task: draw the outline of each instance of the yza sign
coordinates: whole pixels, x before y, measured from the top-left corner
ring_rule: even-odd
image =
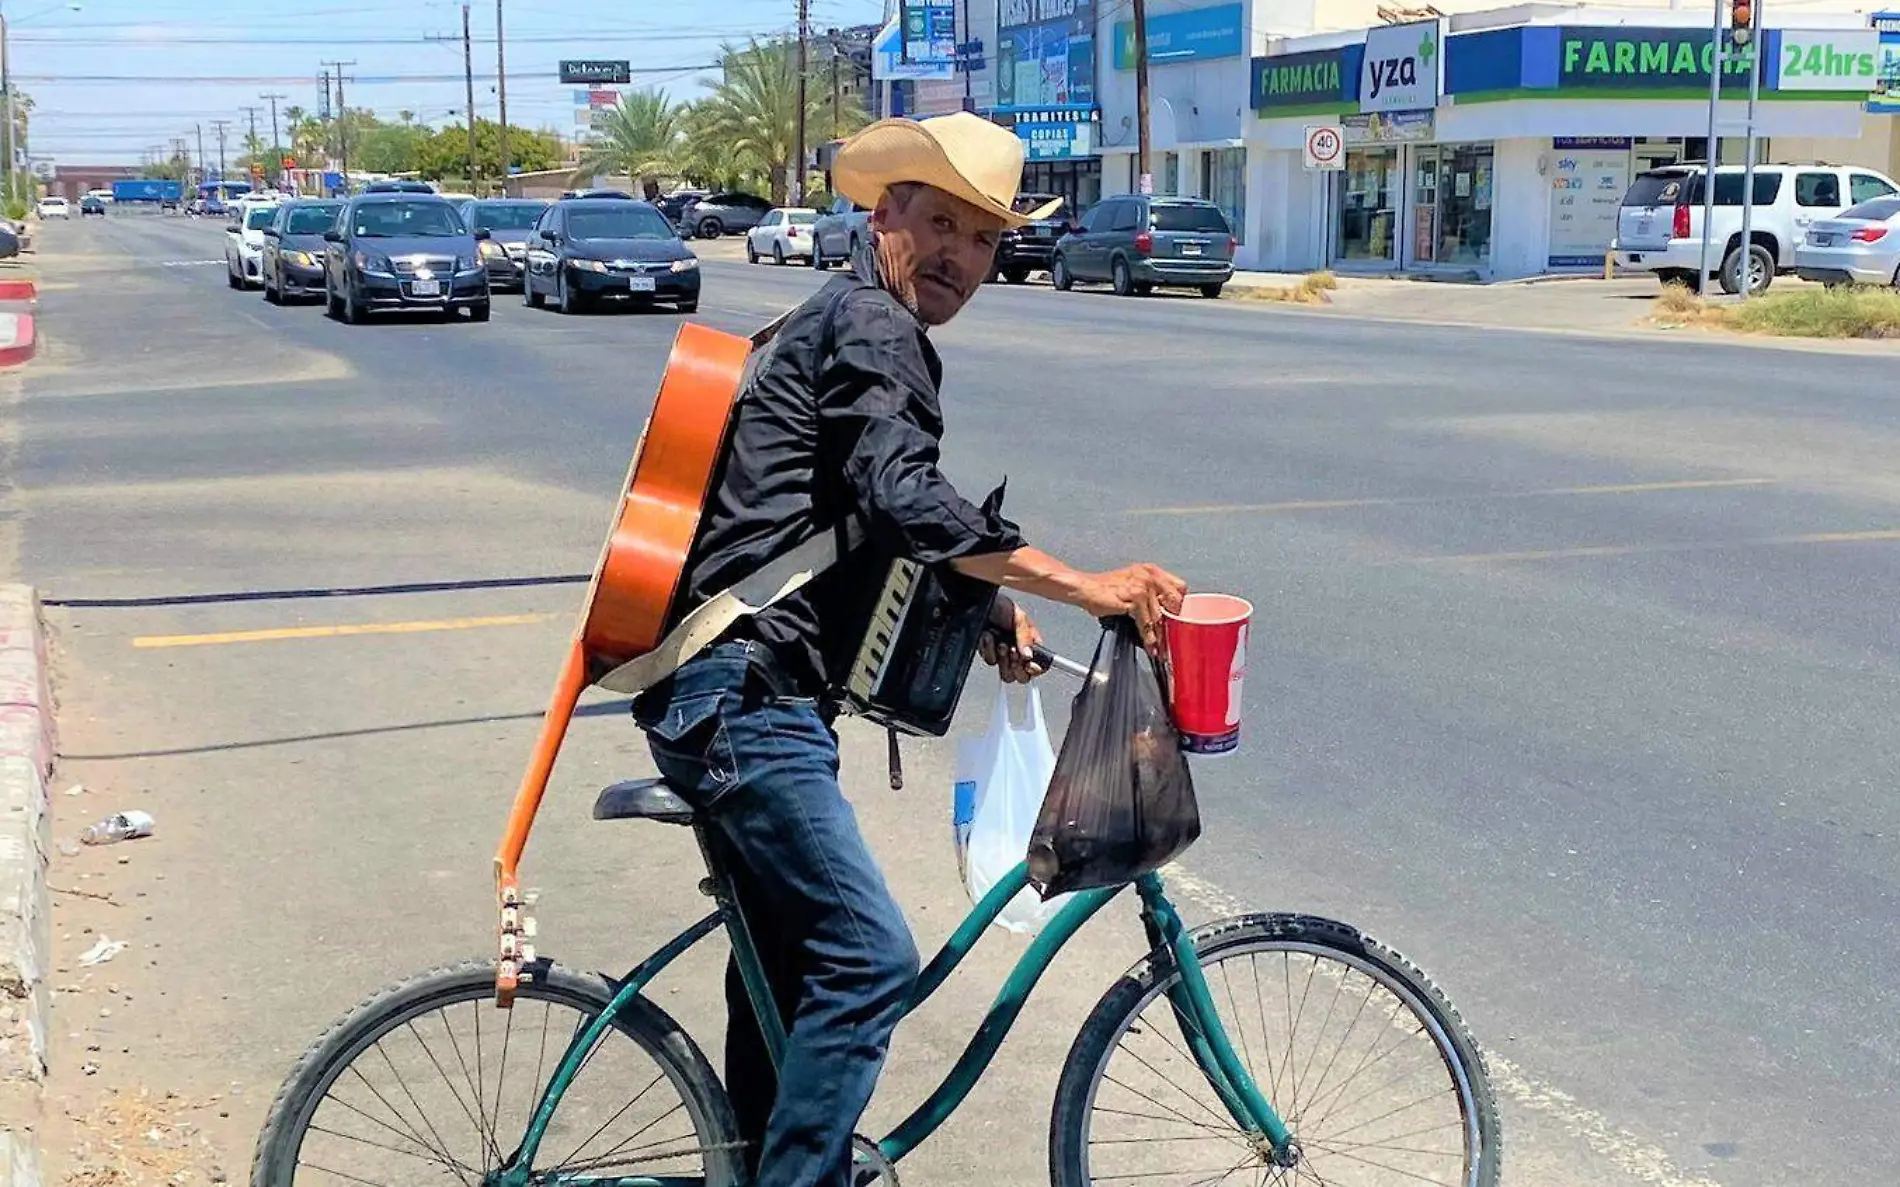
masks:
[[[1442,26],[1439,20],[1373,28],[1367,32],[1360,81],[1360,112],[1365,113],[1431,109],[1437,105],[1440,92]]]

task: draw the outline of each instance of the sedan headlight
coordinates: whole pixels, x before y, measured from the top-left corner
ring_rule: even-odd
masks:
[[[670,266],[673,273],[681,273],[696,270],[699,266],[699,260],[694,256],[673,261]]]
[[[491,258],[504,258],[506,253],[502,245],[492,240],[482,240],[479,245],[479,252],[481,256]]]
[[[359,250],[353,254],[353,262],[360,272],[376,275],[391,275],[395,269],[387,257],[378,253]]]
[[[283,253],[285,258],[292,264],[303,267],[317,267],[316,261],[313,256],[308,252],[296,250],[291,250]]]
[[[455,264],[456,270],[464,272],[475,270],[481,267],[481,262],[477,256],[457,257]]]
[[[570,261],[571,265],[579,269],[600,273],[608,272],[608,266],[604,261],[587,259],[575,259]]]

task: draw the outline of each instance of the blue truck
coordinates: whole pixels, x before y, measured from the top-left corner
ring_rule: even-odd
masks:
[[[175,208],[182,201],[182,183],[174,179],[134,179],[113,181],[111,188],[115,205],[125,203],[146,203],[159,205],[163,208]]]

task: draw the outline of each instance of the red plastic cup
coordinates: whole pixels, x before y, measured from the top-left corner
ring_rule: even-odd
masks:
[[[1170,672],[1171,713],[1185,752],[1211,756],[1233,752],[1239,743],[1247,639],[1253,607],[1246,599],[1218,593],[1191,593],[1184,598],[1181,611],[1164,615],[1164,638]]]

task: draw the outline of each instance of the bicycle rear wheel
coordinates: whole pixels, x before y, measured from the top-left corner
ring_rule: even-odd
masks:
[[[336,1184],[544,1184],[558,1181],[646,1179],[729,1187],[741,1182],[741,1151],[727,1096],[700,1050],[675,1021],[643,997],[633,998],[587,1056],[559,1102],[529,1170],[506,1178],[498,1172],[513,1162],[535,1110],[569,1047],[610,1003],[613,990],[603,979],[556,969],[520,988],[512,1010],[494,1008],[494,965],[470,962],[417,975],[363,1002],[307,1051],[277,1094],[258,1142],[252,1170],[252,1187]]]
[[[1481,1054],[1452,1005],[1411,963],[1346,925],[1313,917],[1277,914],[1244,916],[1207,925],[1193,940],[1227,1035],[1259,1088],[1285,1120],[1299,1150],[1293,1166],[1279,1166],[1236,1124],[1191,1054],[1166,995],[1180,977],[1171,959],[1159,952],[1133,969],[1105,994],[1076,1039],[1059,1083],[1051,1122],[1051,1177],[1056,1187],[1134,1183],[1162,1185],[1314,1184],[1318,1187],[1496,1187],[1501,1167],[1501,1126]]]

